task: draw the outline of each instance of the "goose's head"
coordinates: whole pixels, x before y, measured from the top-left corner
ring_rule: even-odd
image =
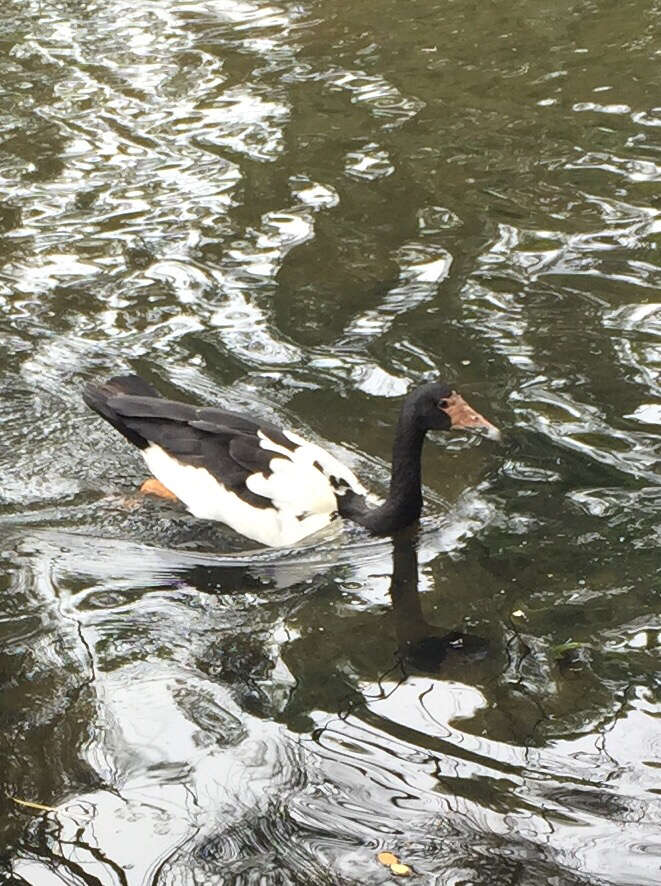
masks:
[[[456,429],[481,431],[491,439],[500,440],[500,430],[470,406],[462,396],[447,383],[442,382],[430,382],[418,388],[406,397],[407,407],[412,410],[417,425],[424,430],[451,430]]]

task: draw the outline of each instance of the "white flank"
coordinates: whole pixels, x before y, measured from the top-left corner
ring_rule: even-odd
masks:
[[[296,463],[286,458],[276,456],[270,460],[270,473],[268,477],[261,473],[255,473],[246,478],[246,486],[253,492],[271,500],[275,508],[283,512],[292,511],[295,515],[320,514],[332,514],[337,508],[336,499],[331,486],[326,477],[313,467],[304,463]]]
[[[324,449],[316,444],[307,441],[294,432],[288,430],[283,431],[284,435],[298,447],[293,452],[274,442],[260,431],[259,434],[261,447],[267,450],[281,453],[297,466],[303,466],[310,467],[316,474],[324,477],[329,481],[331,477],[344,481],[354,492],[365,497],[368,493],[353,472],[345,465]],[[321,472],[314,466],[315,460],[321,466]],[[333,491],[329,483],[329,489]]]
[[[207,469],[183,464],[152,442],[142,453],[150,472],[183,502],[192,514],[198,518],[224,522],[241,534],[269,546],[292,545],[327,525],[337,505],[329,481],[305,459],[297,465],[289,460],[294,454],[286,451],[288,458],[274,457],[271,461],[272,474],[267,479],[262,473],[248,476],[246,484],[251,491],[269,498],[273,501],[274,507],[261,508],[250,505],[215,479]]]

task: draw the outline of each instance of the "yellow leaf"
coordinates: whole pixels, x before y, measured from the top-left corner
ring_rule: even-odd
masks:
[[[387,866],[392,866],[393,864],[397,864],[399,860],[397,856],[390,852],[385,851],[378,854],[377,858],[380,863]]]
[[[412,869],[406,864],[397,862],[390,865],[392,873],[398,875],[403,876],[407,876],[412,873]]]
[[[30,801],[23,800],[15,797],[9,797],[12,801],[21,806],[42,811],[52,812],[56,812],[58,811],[56,807],[46,805]]]

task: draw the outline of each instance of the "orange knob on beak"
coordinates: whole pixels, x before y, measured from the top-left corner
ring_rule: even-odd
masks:
[[[442,407],[451,419],[451,428],[474,430],[484,430],[490,439],[501,440],[501,433],[497,427],[490,422],[475,410],[457,393],[453,392],[444,402],[446,405]]]

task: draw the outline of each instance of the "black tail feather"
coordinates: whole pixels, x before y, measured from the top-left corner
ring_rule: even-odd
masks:
[[[102,387],[112,390],[111,396],[124,395],[160,398],[161,396],[157,389],[152,385],[137,375],[129,374],[131,375],[115,376],[109,379]]]
[[[114,377],[102,384],[89,383],[83,393],[84,402],[93,410],[106,420],[128,440],[134,445],[141,449],[146,448],[149,444],[147,440],[126,425],[119,414],[110,405],[111,400],[120,395],[148,397],[159,398],[159,393],[152,385],[135,375]]]

